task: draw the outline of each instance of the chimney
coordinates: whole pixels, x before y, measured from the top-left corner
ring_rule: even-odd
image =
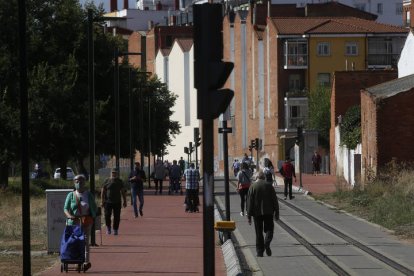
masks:
[[[180,8],[180,1],[178,0],[176,0],[174,1],[175,5],[175,10],[179,10]]]
[[[117,0],[110,0],[110,12],[117,11]]]
[[[124,0],[124,9],[129,9],[129,2],[128,4],[129,1],[128,0]]]

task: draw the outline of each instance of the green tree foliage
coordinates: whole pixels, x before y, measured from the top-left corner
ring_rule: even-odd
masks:
[[[14,159],[18,158],[20,149],[19,144],[19,104],[18,81],[19,71],[17,65],[19,64],[18,59],[18,39],[17,35],[18,25],[18,21],[16,16],[17,12],[17,1],[8,1],[2,0],[0,3],[0,23],[1,27],[0,36],[0,122],[0,187],[7,187],[8,183],[8,171],[10,164]]]
[[[319,144],[322,146],[327,147],[329,146],[330,117],[330,104],[331,90],[323,86],[319,86],[316,90],[310,92],[309,97],[309,128],[314,129],[318,131]]]
[[[340,126],[341,140],[341,145],[345,145],[348,149],[355,149],[357,145],[361,142],[361,108],[358,104],[349,108],[346,113],[344,117]]]
[[[30,156],[32,160],[49,160],[53,166],[65,167],[68,162],[82,160],[89,155],[88,59],[87,10],[82,8],[77,0],[27,0],[27,35],[29,91],[29,122]],[[0,57],[0,183],[7,182],[7,173],[10,162],[19,160],[20,141],[19,103],[18,48],[18,23],[17,0],[9,1],[0,0],[0,23],[3,27],[0,33],[0,49],[3,53]],[[124,69],[129,68],[126,57],[121,63],[119,83],[121,119],[121,157],[129,157],[129,93],[131,93],[135,116],[138,112],[139,91],[143,91],[151,97],[151,120],[157,124],[150,131],[144,126],[144,138],[146,142],[149,134],[153,142],[151,153],[161,153],[171,141],[170,135],[179,133],[179,123],[170,121],[171,109],[175,102],[175,96],[156,78],[147,79],[146,74],[138,74],[136,68],[130,69],[132,78]],[[94,32],[93,36],[95,60],[95,108],[96,154],[114,154],[115,149],[114,106],[114,49],[118,48],[122,51],[127,51],[127,42],[120,37],[105,32],[102,24],[103,6],[95,7],[92,2],[88,2],[85,8],[92,8],[94,15]],[[137,117],[133,129],[134,137],[138,137]],[[141,145],[136,138],[133,146],[140,151]]]

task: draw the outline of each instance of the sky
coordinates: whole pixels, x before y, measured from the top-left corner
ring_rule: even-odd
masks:
[[[109,12],[110,0],[93,0],[97,6],[101,3],[103,3],[105,11]],[[136,0],[128,0],[129,2],[129,8],[136,8]],[[124,0],[117,0],[118,2],[118,9],[122,9],[123,8],[123,4]],[[80,0],[80,3],[83,5],[86,1],[87,0]]]

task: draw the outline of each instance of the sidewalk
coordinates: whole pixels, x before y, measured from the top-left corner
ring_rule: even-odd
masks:
[[[314,194],[321,194],[335,192],[336,188],[336,176],[328,175],[320,175],[306,174],[302,174],[302,192],[309,195]],[[297,176],[296,182],[293,182],[293,188],[296,192],[300,191],[300,177],[297,173]],[[283,188],[284,184],[283,179],[281,175],[277,173],[276,175],[277,181],[278,186]]]
[[[121,221],[118,236],[108,235],[103,230],[102,237],[102,245],[100,232],[96,231],[96,242],[99,246],[91,248],[91,269],[87,271],[87,275],[157,275],[161,274],[176,275],[203,275],[203,218],[202,207],[199,213],[186,213],[183,206],[184,196],[178,195],[168,195],[168,190],[162,195],[154,195],[154,191],[148,190],[145,195],[144,217],[134,218],[129,196],[127,200],[129,206],[121,211]],[[226,275],[226,269],[221,248],[217,241],[215,253],[215,267],[216,275],[221,276]],[[60,258],[54,266],[40,274],[44,276],[60,275]],[[200,202],[203,197],[200,193]]]

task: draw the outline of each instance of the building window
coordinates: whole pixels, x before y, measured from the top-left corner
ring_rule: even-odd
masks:
[[[295,118],[299,117],[300,112],[298,111],[300,110],[299,106],[291,106],[290,109],[290,116],[291,118]]]
[[[301,76],[298,74],[293,74],[289,75],[289,91],[291,92],[300,91],[302,88]]]
[[[403,11],[403,4],[401,3],[396,3],[396,14],[398,15],[402,15]]]
[[[318,73],[318,84],[323,87],[330,87],[330,73]]]
[[[345,55],[350,56],[357,56],[358,54],[358,47],[356,42],[347,42],[345,46]]]
[[[330,44],[326,42],[321,42],[323,43],[318,43],[317,48],[317,54],[320,56],[329,56],[330,54]]]
[[[377,6],[377,13],[379,14],[383,14],[383,4],[382,3],[378,3]]]

